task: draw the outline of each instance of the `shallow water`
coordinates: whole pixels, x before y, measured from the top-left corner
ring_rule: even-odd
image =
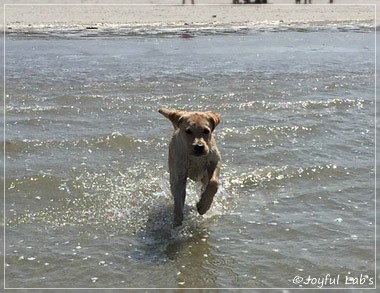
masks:
[[[23,288],[145,288],[237,287],[242,288],[352,287],[361,288],[373,287],[374,276],[375,232],[375,33],[368,28],[322,29],[244,30],[213,33],[207,32],[188,36],[181,33],[122,35],[106,38],[102,35],[61,38],[56,36],[8,36],[6,42],[5,199],[6,227],[5,252],[5,287]],[[198,110],[215,110],[222,114],[222,122],[214,131],[223,157],[222,185],[211,210],[202,218],[195,209],[199,191],[197,184],[189,183],[184,226],[172,230],[172,201],[169,189],[167,166],[167,143],[171,134],[171,124],[157,112],[160,106]],[[323,278],[329,281],[322,284],[316,282]],[[295,276],[304,277],[297,284]]]

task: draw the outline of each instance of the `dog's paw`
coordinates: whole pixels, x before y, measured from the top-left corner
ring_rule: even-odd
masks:
[[[201,199],[200,200],[197,204],[197,209],[199,214],[202,215],[206,213],[210,208],[213,201],[214,196],[216,193],[218,189],[218,183],[214,181],[210,181],[206,188],[205,192],[201,195]]]
[[[181,226],[183,222],[183,216],[175,216],[173,220],[173,228],[175,228]]]
[[[207,204],[201,200],[201,201],[198,202],[196,206],[197,206],[197,210],[200,215],[202,215],[206,213],[209,209],[211,205],[211,201],[210,204]]]

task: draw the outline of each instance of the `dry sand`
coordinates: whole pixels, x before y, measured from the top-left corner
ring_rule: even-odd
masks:
[[[289,5],[295,2],[291,0],[268,0],[275,5],[231,5],[232,0],[195,0],[197,5],[191,5],[191,0],[186,0],[187,4],[182,6],[182,0],[147,0],[143,1],[133,0],[112,0],[113,5],[108,4],[100,5],[108,1],[92,1],[88,0],[76,1],[40,0],[38,5],[32,5],[33,1],[27,0],[22,1],[12,0],[10,5],[5,5],[4,22],[7,30],[20,31],[39,29],[61,29],[94,26],[99,27],[138,26],[152,26],[163,27],[192,25],[197,26],[215,26],[238,25],[250,26],[261,25],[285,25],[297,23],[327,23],[356,22],[370,24],[375,24],[376,4],[376,0],[355,1],[351,0],[334,0],[335,5],[327,4],[329,0],[313,0],[313,5]],[[355,5],[358,1],[361,5]]]

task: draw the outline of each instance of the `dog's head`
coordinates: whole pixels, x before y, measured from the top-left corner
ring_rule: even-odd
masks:
[[[162,108],[158,111],[171,121],[176,131],[185,144],[190,155],[199,156],[207,155],[210,150],[210,145],[212,138],[212,133],[217,125],[220,123],[220,114],[215,112],[207,111],[209,112],[192,112]]]

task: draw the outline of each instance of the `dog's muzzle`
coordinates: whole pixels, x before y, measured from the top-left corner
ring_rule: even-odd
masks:
[[[202,144],[198,144],[194,145],[194,155],[199,156],[204,155],[205,153],[205,146]]]

